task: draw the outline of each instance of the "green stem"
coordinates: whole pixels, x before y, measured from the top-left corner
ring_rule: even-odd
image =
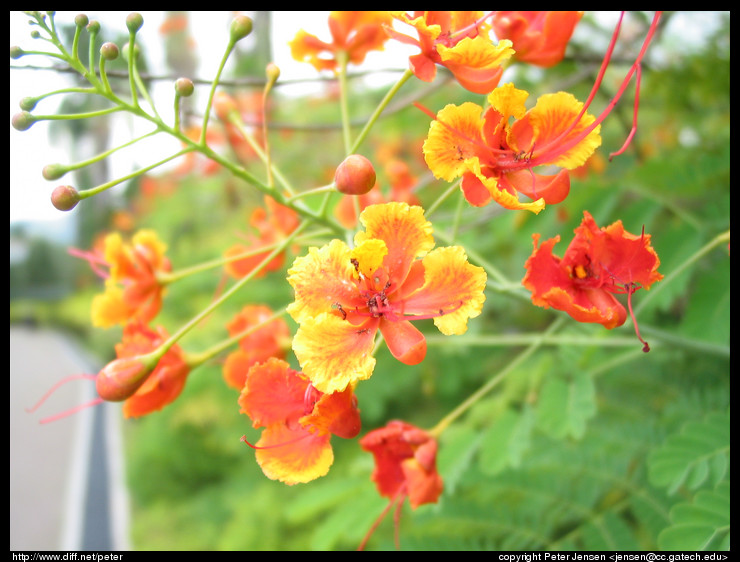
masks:
[[[337,53],[338,67],[338,78],[340,94],[340,105],[341,117],[344,145],[346,155],[351,154],[351,129],[348,102],[349,97],[347,80],[347,66],[348,56],[346,51],[341,50]]]
[[[188,353],[186,361],[189,366],[192,370],[196,368],[236,344],[241,340],[249,336],[275,320],[281,317],[287,313],[285,308],[260,323],[249,327],[237,334],[228,338],[208,349],[198,353]]]
[[[637,315],[656,295],[673,281],[690,266],[721,244],[730,242],[730,230],[727,231],[717,236],[694,254],[688,258],[685,262],[675,269],[658,284],[645,292],[640,301],[639,305],[635,307],[635,315]]]
[[[135,32],[130,32],[129,35],[128,69],[129,77],[129,85],[131,93],[133,106],[138,108],[139,106],[135,80],[135,58],[136,60],[135,51]]]
[[[432,436],[437,437],[455,421],[506,378],[515,369],[531,356],[545,341],[550,335],[560,328],[564,321],[563,316],[557,319],[537,338],[532,341],[527,348],[514,358],[500,371],[441,420],[429,432]]]
[[[120,111],[127,109],[121,106],[117,106],[111,108],[83,113],[72,114],[34,115],[34,121],[49,120],[72,120],[77,119],[92,118],[111,114]]]
[[[219,83],[221,74],[230,55],[236,44],[236,42],[231,37],[221,60],[211,87],[208,98],[201,129],[201,133],[199,143],[201,145],[205,145],[206,135],[211,110],[214,96]]]
[[[81,199],[85,199],[130,179],[145,173],[165,163],[185,154],[186,154],[194,149],[188,147],[158,162],[144,168],[139,169],[125,176],[100,185],[91,189],[79,191],[79,195]]]
[[[64,166],[65,172],[76,170],[98,162],[106,158],[119,150],[123,149],[160,132],[158,129],[136,138],[121,145],[99,154],[89,159],[72,164]]]
[[[348,152],[348,154],[352,154],[356,152],[369,133],[374,124],[380,116],[382,112],[400,89],[413,75],[412,71],[407,69],[395,85],[389,90],[367,122]]]

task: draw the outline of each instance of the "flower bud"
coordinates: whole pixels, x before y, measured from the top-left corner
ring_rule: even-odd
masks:
[[[27,130],[34,124],[35,120],[32,114],[27,111],[23,111],[19,113],[14,115],[12,119],[12,125],[15,129],[19,131],[23,131]]]
[[[52,193],[51,200],[55,208],[62,211],[68,211],[74,208],[81,199],[78,191],[74,187],[67,185],[57,186]]]
[[[271,62],[266,65],[266,76],[269,83],[275,83],[280,75],[280,68],[273,62]]]
[[[123,57],[126,62],[128,62],[130,45],[131,44],[127,43],[122,48]],[[135,61],[138,57],[140,52],[140,49],[138,44],[134,44],[134,59]]]
[[[334,180],[335,185],[338,191],[344,194],[351,195],[360,195],[368,193],[374,186],[376,181],[376,174],[372,164],[368,159],[358,154],[354,154],[349,156],[340,164],[335,173]]]
[[[84,14],[79,14],[75,17],[74,21],[76,26],[81,28],[87,26],[89,22],[88,16]]]
[[[22,110],[27,111],[32,111],[38,103],[38,98],[31,97],[25,97],[20,100],[19,105]]]
[[[96,20],[91,20],[86,27],[89,33],[98,33],[100,29],[100,23]]]
[[[230,26],[230,37],[233,42],[237,42],[250,34],[253,27],[253,23],[250,17],[241,15],[235,17]]]
[[[10,49],[10,57],[13,59],[19,59],[25,54],[23,50],[20,46],[11,46]]]
[[[193,94],[194,89],[194,85],[191,79],[185,78],[179,78],[175,83],[175,89],[178,94],[183,97],[188,97]]]
[[[106,42],[101,46],[100,53],[103,58],[110,61],[115,60],[119,55],[119,50],[116,44],[111,42]]]
[[[152,371],[140,358],[136,357],[116,359],[110,362],[100,371],[96,378],[96,389],[100,397],[107,401],[122,401],[133,395],[145,381]]]
[[[42,171],[42,174],[45,179],[51,181],[58,179],[65,175],[68,170],[66,166],[56,163],[45,166]]]
[[[127,16],[126,21],[126,25],[131,33],[135,33],[142,27],[143,23],[143,16],[137,12],[133,12]]]

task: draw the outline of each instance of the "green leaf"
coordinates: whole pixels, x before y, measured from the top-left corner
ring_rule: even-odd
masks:
[[[481,433],[472,428],[464,426],[452,426],[444,432],[440,445],[438,455],[438,470],[444,479],[444,494],[453,495],[462,477],[469,467],[481,443]]]
[[[662,550],[712,550],[729,549],[730,521],[730,486],[729,481],[724,481],[713,490],[704,490],[697,493],[691,503],[683,502],[676,505],[671,509],[670,516],[673,524],[661,532],[658,537],[658,544]]]
[[[729,440],[729,411],[726,413],[710,413],[704,421],[687,423],[679,434],[670,436],[664,444],[650,454],[648,459],[649,479],[653,485],[668,487],[670,494],[675,493],[682,485],[693,491],[709,480],[715,486],[726,474],[730,447]]]
[[[530,439],[534,421],[534,415],[531,407],[526,407],[520,412],[510,409],[505,410],[501,416],[490,426],[483,437],[479,459],[480,469],[484,474],[495,475],[509,466],[514,467],[520,466],[523,456],[529,448],[531,443]]]
[[[595,392],[592,377],[586,373],[578,372],[573,374],[569,381],[553,376],[546,381],[541,389],[537,409],[537,426],[548,434],[558,438],[572,437],[578,439],[584,435],[587,421],[596,414]]]

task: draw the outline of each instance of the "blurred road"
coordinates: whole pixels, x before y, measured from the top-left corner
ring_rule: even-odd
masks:
[[[95,397],[93,380],[75,380],[60,387],[33,413],[26,412],[55,384],[65,377],[82,373],[95,374],[99,369],[71,340],[56,332],[27,327],[10,327],[10,550],[128,550],[128,505],[124,487],[119,405],[101,404],[48,424],[39,424],[40,420],[90,401]]]

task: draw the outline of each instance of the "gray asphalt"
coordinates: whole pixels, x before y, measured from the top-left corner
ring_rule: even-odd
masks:
[[[102,404],[48,424],[39,424],[40,420],[87,402],[95,397],[93,381],[75,380],[60,387],[33,413],[26,412],[56,383],[69,375],[98,372],[99,368],[71,339],[50,330],[11,326],[10,333],[10,550],[128,550],[128,509],[125,489],[120,436],[120,405]]]

